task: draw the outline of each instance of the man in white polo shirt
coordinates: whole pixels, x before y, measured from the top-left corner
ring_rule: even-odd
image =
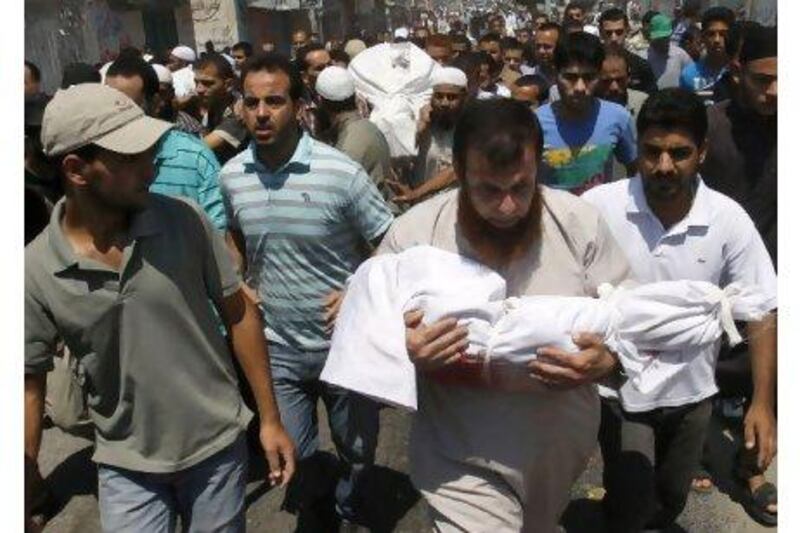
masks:
[[[667,89],[655,94],[645,103],[638,117],[639,176],[597,187],[582,196],[599,209],[616,240],[622,243],[635,277],[642,282],[685,279],[709,281],[723,287],[734,282],[762,290],[774,309],[777,305],[775,270],[765,247],[751,219],[735,201],[708,188],[696,172],[705,155],[707,122],[702,101],[694,93],[681,89]],[[710,397],[717,393],[714,374],[720,341],[704,349],[655,354],[661,371],[675,374],[651,393],[641,394],[624,380],[616,390],[601,388],[603,404],[600,438],[604,462],[605,508],[610,531],[626,532],[668,527],[683,510],[694,470],[700,456],[711,411]],[[776,435],[774,400],[776,381],[776,331],[773,313],[763,320],[746,324],[752,362],[754,386],[753,401],[745,419],[745,445],[760,467],[765,469],[775,455]]]

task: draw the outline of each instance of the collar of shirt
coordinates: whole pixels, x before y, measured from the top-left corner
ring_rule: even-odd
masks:
[[[51,216],[47,232],[55,261],[51,267],[54,275],[74,267],[87,270],[110,269],[106,266],[96,261],[78,256],[64,234],[61,223],[64,214],[66,198],[62,198],[54,207]],[[154,208],[150,205],[141,212],[134,215],[128,230],[129,236],[132,242],[141,237],[157,234],[161,232],[163,228],[159,219],[154,212]]]
[[[710,213],[709,192],[698,174],[696,192],[689,212],[683,219],[668,230],[665,230],[665,235],[680,235],[688,232],[689,228],[694,227],[707,228],[710,224]],[[629,196],[626,208],[628,214],[634,216],[650,216],[661,224],[659,219],[653,212],[648,203],[645,195],[641,176],[637,176],[630,179]]]
[[[307,132],[303,131],[292,156],[288,161],[273,171],[269,169],[258,159],[256,142],[252,141],[249,148],[253,166],[255,171],[264,174],[275,175],[287,172],[293,169],[297,169],[303,172],[307,172],[310,168],[312,156],[313,142],[312,138]]]

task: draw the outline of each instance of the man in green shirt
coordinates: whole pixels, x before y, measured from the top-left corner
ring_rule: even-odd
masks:
[[[271,483],[286,483],[294,472],[294,446],[284,430],[275,404],[264,336],[256,308],[245,297],[222,238],[196,204],[147,192],[153,177],[153,146],[172,125],[150,118],[125,94],[100,84],[85,84],[58,92],[45,111],[41,135],[45,154],[54,158],[65,185],[66,196],[55,205],[49,226],[26,248],[25,307],[25,464],[35,465],[41,438],[42,411],[47,371],[52,368],[56,339],[62,339],[80,363],[82,385],[96,433],[94,461],[98,463],[100,515],[104,531],[159,531],[172,529],[179,514],[186,530],[244,531],[244,498],[247,475],[247,455],[243,432],[252,416],[239,395],[231,352],[236,356],[254,394],[260,415],[260,435],[269,465]],[[215,306],[227,329],[231,350],[220,332],[210,302]]]

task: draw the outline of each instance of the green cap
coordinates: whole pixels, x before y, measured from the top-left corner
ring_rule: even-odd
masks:
[[[673,34],[672,22],[668,17],[662,14],[658,14],[653,17],[650,22],[649,31],[650,40],[654,40],[669,37]]]

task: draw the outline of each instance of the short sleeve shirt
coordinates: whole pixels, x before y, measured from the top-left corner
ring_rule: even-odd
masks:
[[[245,239],[248,283],[254,286],[263,302],[267,339],[271,342],[304,351],[319,351],[329,348],[330,339],[325,330],[323,301],[333,290],[339,290],[365,257],[364,244],[383,235],[393,220],[391,212],[375,185],[360,165],[341,152],[303,134],[290,161],[272,172],[256,159],[254,144],[223,166],[220,179],[230,225],[241,232]]]
[[[174,129],[167,132],[158,143],[155,159],[156,177],[150,188],[151,192],[167,195],[189,198],[202,207],[217,229],[224,230],[228,226],[218,180],[220,167],[215,156],[205,143],[195,136]]]
[[[537,109],[536,114],[542,127],[544,138],[543,163],[540,168],[538,178],[540,182],[551,187],[565,190],[578,194],[594,186],[613,180],[613,162],[615,158],[626,166],[636,159],[637,150],[633,123],[630,113],[621,105],[595,98],[590,116],[578,122],[566,121],[557,116],[553,109],[559,104],[548,104]]]
[[[657,81],[658,89],[677,87],[680,85],[680,79],[683,69],[694,62],[691,58],[682,48],[670,42],[668,53],[664,55],[658,53],[653,50],[652,45],[647,52],[647,60]]]
[[[51,369],[56,340],[62,338],[79,363],[81,385],[86,394],[89,414],[96,429],[95,462],[136,471],[159,473],[174,472],[191,467],[234,442],[253,416],[242,401],[230,351],[220,331],[210,302],[220,305],[223,298],[240,290],[240,280],[232,265],[224,241],[199,208],[184,201],[151,193],[148,207],[134,218],[129,230],[130,244],[123,250],[123,262],[119,272],[97,261],[76,255],[60,227],[65,203],[64,199],[55,206],[49,226],[25,249],[25,365],[27,374],[43,373]]]
[[[731,199],[709,188],[700,179],[691,210],[683,220],[666,230],[650,208],[644,195],[641,178],[637,177],[602,186],[588,192],[582,197],[599,209],[617,241],[625,243],[624,250],[637,280],[644,283],[671,280],[691,280],[706,281],[722,287],[734,282],[756,287],[765,293],[773,307],[777,307],[777,278],[768,253],[752,221],[741,207]],[[658,364],[667,372],[672,365],[688,363],[660,387],[648,394],[641,394],[629,384],[622,385],[619,394],[624,397],[627,410],[644,411],[662,407],[674,407],[700,401],[717,393],[714,370],[720,345],[719,341],[712,346],[658,354]],[[610,390],[604,390],[604,395],[614,395]]]

